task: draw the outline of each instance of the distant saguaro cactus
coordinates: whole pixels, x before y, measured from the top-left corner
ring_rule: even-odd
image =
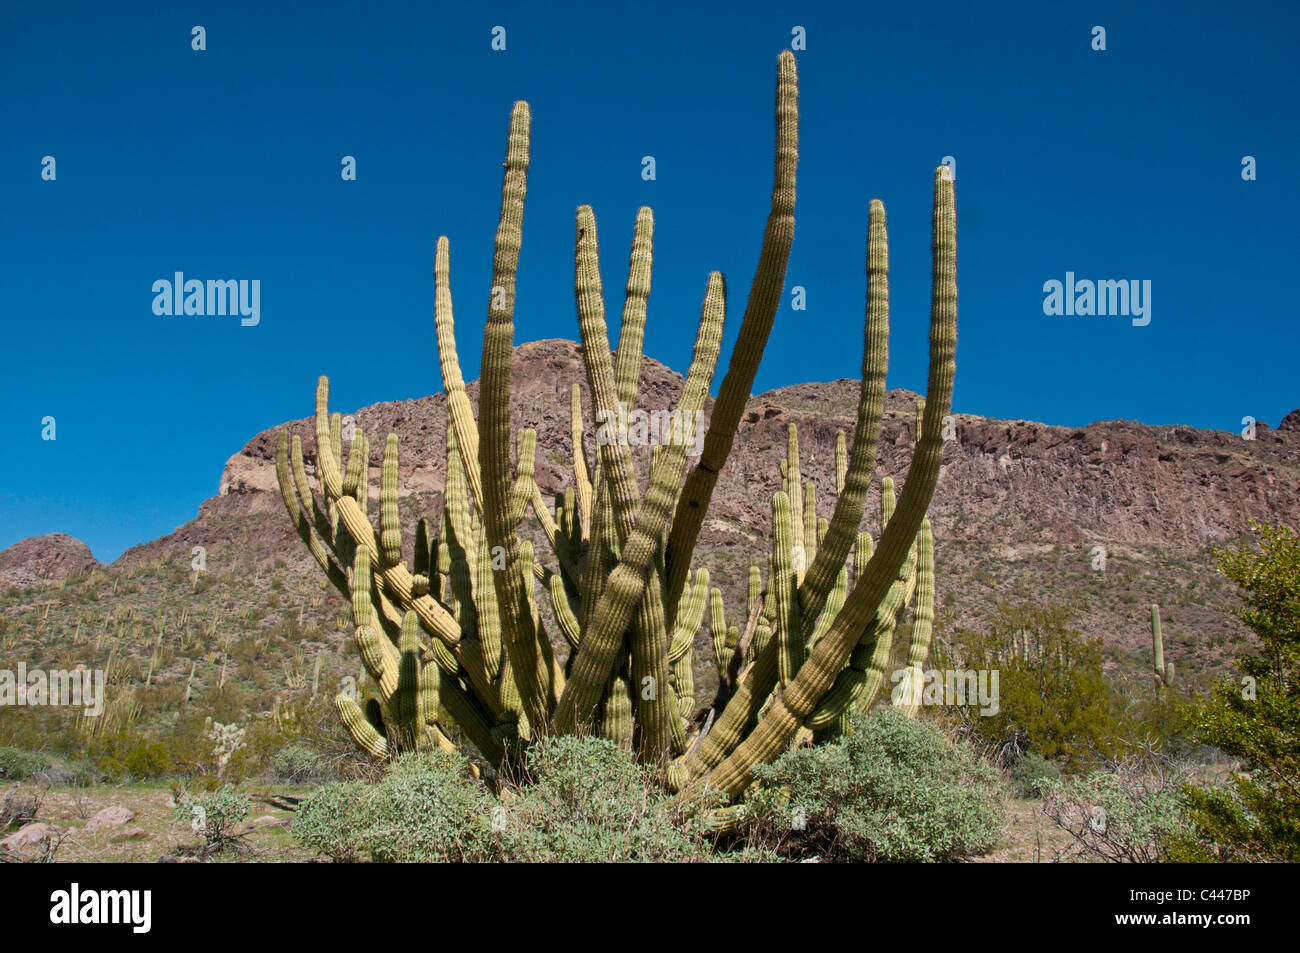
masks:
[[[692,569],[692,556],[720,472],[726,462],[780,303],[793,235],[798,134],[798,91],[794,55],[786,50],[777,65],[775,173],[770,212],[747,305],[697,460],[686,473],[691,434],[655,448],[643,496],[627,441],[600,440],[589,462],[578,381],[571,392],[573,482],[550,509],[535,480],[536,433],[510,429],[513,317],[529,154],[530,107],[519,101],[511,117],[476,419],[459,366],[452,313],[448,239],[438,238],[434,264],[436,333],[448,414],[445,502],[439,519],[419,521],[412,569],[401,558],[397,437],[388,434],[383,459],[378,531],[368,520],[370,442],[358,427],[344,461],[340,417],[328,409],[329,383],[322,376],[316,393],[316,495],[308,479],[300,438],[280,433],[276,469],[289,518],[333,584],[352,601],[356,646],[377,690],[368,701],[340,695],[335,704],[359,745],[380,758],[407,747],[451,746],[450,720],[490,763],[510,762],[546,733],[596,733],[629,745],[675,789],[744,792],[756,765],[773,760],[795,741],[834,734],[850,706],[875,702],[897,618],[918,593],[909,662],[924,662],[933,612],[933,547],[925,517],[942,463],[942,419],[950,412],[956,335],[956,247],[953,179],[947,165],[934,171],[933,270],[928,398],[918,410],[916,450],[896,507],[889,480],[879,542],[859,530],[872,478],[883,410],[888,351],[888,247],[883,203],[870,201],[864,353],[856,426],[851,446],[837,445],[835,507],[829,520],[818,515],[818,497],[801,476],[797,432],[789,429],[784,488],[773,500],[773,538],[766,590],[759,565],[749,567],[747,604],[731,617],[705,568]],[[597,419],[618,419],[617,407],[636,400],[652,265],[653,214],[645,207],[637,214],[617,352],[609,347],[593,209],[582,205],[576,215],[575,290],[587,385]],[[709,274],[693,356],[678,406],[680,421],[700,420],[720,352],[727,291],[723,276]],[[693,643],[707,613],[720,680],[712,707],[695,701]],[[554,555],[546,566],[517,530],[530,509]],[[557,638],[554,647],[538,603],[537,582],[549,597]]]
[[[1172,662],[1165,662],[1160,611],[1158,604],[1151,604],[1151,628],[1153,648],[1153,673],[1155,677],[1157,687],[1172,687],[1175,680],[1174,666]]]

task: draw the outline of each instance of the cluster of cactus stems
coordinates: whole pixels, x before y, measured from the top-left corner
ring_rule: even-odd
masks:
[[[1158,604],[1151,604],[1151,627],[1153,650],[1153,672],[1157,688],[1174,686],[1175,674],[1173,661],[1165,662],[1160,612]]]
[[[510,430],[514,299],[529,158],[530,108],[519,101],[511,118],[476,418],[459,368],[453,324],[448,239],[438,238],[434,267],[436,336],[448,411],[446,483],[441,517],[417,523],[411,567],[402,558],[397,437],[388,435],[382,459],[377,533],[370,520],[369,442],[357,427],[345,458],[340,417],[328,409],[328,380],[318,382],[315,423],[317,496],[310,485],[300,439],[281,432],[276,467],[289,518],[334,585],[351,600],[357,648],[375,689],[365,698],[337,697],[341,717],[358,743],[377,758],[411,747],[453,747],[452,722],[490,765],[502,766],[545,733],[594,733],[629,746],[674,789],[689,793],[711,788],[738,798],[758,766],[798,743],[835,736],[853,706],[870,707],[880,692],[898,620],[915,603],[907,664],[919,672],[929,648],[934,596],[933,542],[926,515],[942,460],[941,421],[950,410],[956,336],[955,211],[951,172],[941,165],[934,175],[933,273],[928,400],[918,406],[915,454],[899,498],[890,479],[882,480],[880,540],[860,530],[874,468],[884,402],[889,326],[887,234],[883,204],[870,202],[864,359],[854,438],[836,441],[836,496],[829,520],[821,515],[814,486],[802,476],[797,431],[790,426],[781,490],[773,497],[771,551],[767,567],[750,566],[746,604],[730,615],[706,568],[691,565],[705,513],[730,450],[781,300],[793,234],[797,153],[797,81],[794,57],[787,50],[778,59],[775,182],[760,257],[737,338],[695,465],[686,472],[691,433],[653,449],[644,495],[628,443],[600,440],[588,459],[579,383],[572,387],[572,481],[551,507],[535,480],[536,433]],[[593,409],[613,418],[618,404],[636,405],[651,274],[654,217],[647,207],[637,214],[617,350],[609,346],[594,213],[585,205],[576,212],[575,287],[586,382]],[[723,276],[709,274],[692,359],[677,408],[683,421],[701,420],[721,348],[727,294]],[[696,699],[694,645],[706,618],[719,681],[715,698],[702,706]],[[530,511],[555,560],[547,566],[519,532]]]

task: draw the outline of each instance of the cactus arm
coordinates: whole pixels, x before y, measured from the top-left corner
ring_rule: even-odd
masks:
[[[602,688],[610,674],[626,628],[643,595],[647,579],[666,525],[675,489],[679,484],[685,463],[686,441],[679,441],[663,449],[651,474],[646,497],[638,508],[632,532],[628,535],[619,565],[614,569],[595,609],[590,626],[584,629],[570,679],[556,711],[555,724],[560,731],[574,731],[592,716]],[[703,407],[719,352],[725,313],[725,285],[720,272],[710,274],[693,357],[679,404],[682,420],[690,408]],[[667,656],[668,645],[660,645],[661,654]]]
[[[399,443],[396,434],[390,433],[387,438],[382,468],[380,519],[380,550],[381,568],[389,568],[402,562],[401,549],[402,538],[399,511]]]
[[[598,239],[595,216],[590,206],[583,205],[577,211],[575,257],[575,290],[584,363],[597,421],[618,421],[618,387],[609,347],[599,263]],[[621,434],[610,440],[598,441],[597,454],[602,485],[613,508],[619,544],[626,539],[635,515],[639,495],[630,449]]]
[[[357,744],[373,757],[383,759],[388,756],[389,746],[387,741],[365,718],[360,708],[353,699],[341,694],[335,697],[335,705],[345,726]]]
[[[729,454],[781,300],[790,250],[793,241],[796,174],[798,158],[798,83],[794,54],[787,50],[779,56],[776,104],[776,146],[774,180],[771,205],[758,262],[742,322],[727,370],[713,408],[700,457],[679,493],[666,548],[666,570],[665,603],[669,610],[668,626],[687,579],[693,551],[720,472]]]
[[[837,436],[837,481],[841,484],[827,534],[800,587],[800,599],[806,636],[810,635],[820,616],[827,596],[840,568],[844,564],[863,516],[877,451],[886,384],[889,330],[888,240],[884,205],[878,200],[871,200],[869,214],[867,269],[868,281],[862,374],[853,443],[844,467],[842,481],[839,476],[843,434]]]
[[[449,240],[444,235],[437,240],[435,256],[435,330],[443,387],[447,398],[449,425],[455,428],[460,445],[464,447],[468,484],[474,500],[481,508],[483,495],[478,462],[479,433],[460,368],[454,332],[454,323],[449,274]]]
[[[793,505],[786,493],[779,492],[773,496],[773,572],[771,584],[776,610],[776,622],[775,635],[779,646],[778,661],[779,682],[783,688],[794,678],[805,657],[797,597],[797,553],[792,515]],[[791,479],[791,486],[797,481]]]
[[[479,409],[480,423],[479,464],[483,485],[483,524],[489,553],[505,553],[505,568],[493,568],[491,575],[500,610],[501,636],[524,713],[532,725],[540,727],[547,724],[552,697],[550,668],[543,662],[525,593],[518,538],[512,521],[514,497],[510,476],[510,418],[511,372],[514,331],[513,315],[529,159],[529,108],[523,101],[516,103],[512,113],[493,265],[493,276],[483,342]]]
[[[876,610],[908,554],[937,484],[943,453],[941,434],[942,419],[950,410],[955,363],[956,327],[956,224],[951,171],[944,165],[935,170],[930,366],[924,429],[910,466],[902,499],[862,577],[858,579],[843,609],[787,690],[776,700],[756,728],[707,779],[707,783],[735,797],[750,781],[755,764],[771,761],[781,753],[847,662],[862,630]]]
[[[648,298],[650,293],[653,255],[654,218],[651,208],[642,207],[638,212],[629,264],[624,306],[615,361],[615,371],[618,399],[630,409],[635,405],[638,395]]]
[[[907,690],[896,707],[909,717],[915,717],[920,705],[919,689],[920,683],[919,675],[928,655],[933,630],[935,585],[934,550],[932,530],[928,519],[923,521],[918,540],[917,573],[915,610],[907,661]]]
[[[288,431],[281,431],[277,443],[276,470],[282,498],[292,523],[313,556],[326,573],[329,580],[345,596],[349,590],[346,574],[333,560],[328,546],[300,504],[300,492],[305,483],[298,484],[289,465]]]
[[[575,535],[583,540],[589,539],[591,531],[592,507],[592,485],[589,477],[584,442],[585,429],[582,413],[580,385],[575,382],[571,389],[571,413],[570,418],[574,473],[574,488],[576,492],[577,516],[580,524]]]

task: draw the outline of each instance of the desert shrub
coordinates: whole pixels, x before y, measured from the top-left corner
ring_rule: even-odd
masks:
[[[1012,785],[1017,795],[1023,798],[1042,797],[1049,783],[1060,778],[1061,774],[1060,769],[1051,761],[1034,752],[1029,752],[1021,757],[1015,764],[1010,773]]]
[[[365,849],[373,860],[383,862],[467,862],[497,859],[500,839],[491,828],[494,800],[485,787],[470,776],[468,762],[460,753],[432,753],[405,754],[394,761],[383,780],[374,788],[369,822],[364,835]]]
[[[886,708],[869,716],[855,712],[848,733],[837,743],[797,749],[755,772],[761,787],[752,796],[752,807],[745,822],[751,843],[770,845],[787,856],[853,861],[949,861],[985,853],[997,842],[1003,822],[1000,780],[995,770],[964,744],[954,743],[929,724]]]
[[[1094,762],[1115,755],[1116,738],[1122,733],[1115,717],[1115,699],[1102,671],[1103,655],[1101,641],[1087,639],[1071,625],[1072,609],[1028,603],[1018,607],[1000,603],[983,631],[956,629],[935,652],[937,669],[996,670],[999,674],[997,712],[976,715],[977,706],[953,708],[969,733],[980,738],[1001,764],[1011,764],[1026,751],[1034,751],[1048,759],[1061,759],[1069,771],[1088,761]]]
[[[191,829],[201,838],[198,853],[202,856],[207,856],[239,844],[241,835],[237,830],[247,817],[250,799],[229,786],[201,794],[194,794],[178,786],[174,789],[176,806],[175,820],[189,822]]]
[[[1191,764],[1163,758],[1146,757],[1110,763],[1105,769],[1047,783],[1043,813],[1073,837],[1073,843],[1062,850],[1058,858],[1144,863],[1182,859],[1179,852],[1191,828],[1185,813],[1184,787],[1191,774]]]
[[[319,755],[311,749],[297,744],[291,744],[280,749],[272,758],[273,774],[277,781],[297,783],[305,783],[320,780],[323,768]]]
[[[294,815],[290,829],[291,836],[303,847],[337,862],[350,862],[355,860],[365,851],[374,793],[370,786],[361,782],[331,782],[314,791],[303,800]]]
[[[24,780],[37,773],[50,767],[50,761],[42,756],[12,747],[0,747],[0,778],[7,780]]]
[[[553,737],[536,746],[530,754],[531,783],[517,790],[498,812],[497,827],[505,827],[503,840],[510,860],[528,862],[681,862],[715,859],[700,816],[677,802],[636,762],[630,752],[607,740],[595,738]]]

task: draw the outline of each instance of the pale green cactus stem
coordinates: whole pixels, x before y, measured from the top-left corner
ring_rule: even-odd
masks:
[[[381,569],[386,569],[402,563],[401,547],[402,539],[399,512],[399,452],[397,435],[390,433],[387,438],[382,469],[380,521],[380,547]]]
[[[571,389],[571,435],[573,451],[574,486],[570,491],[577,490],[573,500],[567,492],[565,499],[565,511],[569,519],[570,531],[575,540],[587,540],[590,536],[592,513],[592,486],[588,473],[584,442],[585,430],[582,413],[580,385],[575,382]]]
[[[794,679],[766,713],[752,733],[709,775],[696,781],[737,797],[749,784],[755,766],[778,757],[846,665],[862,631],[876,613],[911,550],[938,480],[942,457],[941,421],[950,409],[955,362],[956,324],[956,223],[951,170],[940,165],[934,176],[933,252],[930,366],[924,429],[905,481],[906,491],[867,567],[855,584],[837,618]]]
[[[900,693],[900,700],[894,706],[909,717],[915,717],[920,707],[920,693],[923,682],[923,668],[929,653],[934,617],[935,579],[933,538],[929,519],[923,521],[918,539],[915,608],[905,677],[908,681]]]
[[[712,410],[701,453],[679,493],[666,548],[665,605],[673,612],[687,579],[693,551],[719,475],[729,455],[782,297],[788,260],[793,240],[798,154],[798,84],[795,57],[788,49],[779,55],[776,105],[777,139],[772,201],[759,259],[742,322],[727,371]]]
[[[778,664],[779,683],[783,687],[792,680],[805,658],[797,597],[797,549],[794,543],[795,531],[792,525],[792,502],[786,494],[778,492],[773,499],[773,570],[771,590],[774,599],[776,615],[775,635],[779,643]]]
[[[1173,662],[1165,662],[1160,612],[1158,604],[1151,604],[1151,628],[1154,660],[1153,667],[1157,688],[1164,687],[1172,687],[1175,680],[1175,672]]]
[[[584,630],[569,682],[556,710],[554,723],[560,731],[572,731],[589,720],[599,698],[600,690],[612,668],[623,634],[645,591],[646,581],[684,468],[686,446],[675,445],[666,447],[651,472],[646,497],[634,515],[635,526],[628,535],[620,563],[611,574],[594,613],[591,626]],[[725,307],[725,294],[722,276],[716,272],[710,275],[692,362],[678,407],[682,408],[703,407],[719,352]],[[579,213],[579,288],[593,280],[589,274],[581,278],[584,268],[595,268],[595,223],[588,210]],[[589,381],[603,376],[592,369],[599,359],[590,357],[597,347],[587,347]],[[597,341],[605,332],[597,328]]]
[[[791,539],[791,559],[796,589],[801,583],[808,564],[805,544],[803,484],[799,458],[799,446],[796,426],[792,422],[787,428],[787,463],[785,484],[787,488]]]

